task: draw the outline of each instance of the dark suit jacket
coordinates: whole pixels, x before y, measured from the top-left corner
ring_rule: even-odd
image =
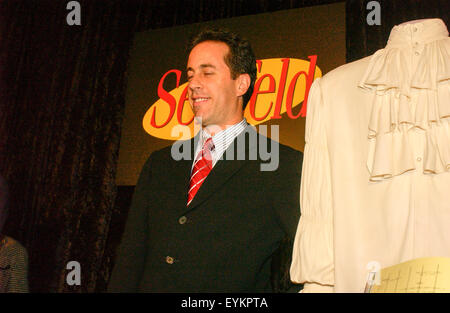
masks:
[[[262,161],[260,154],[262,141],[270,146],[275,142],[259,135],[249,125],[227,149],[234,149],[234,157],[226,151],[222,160],[218,161],[206,179],[190,205],[186,207],[189,182],[193,159],[176,161],[171,156],[171,146],[152,153],[143,168],[133,198],[125,230],[108,290],[114,292],[272,292],[270,278],[272,257],[282,241],[293,241],[300,214],[299,196],[302,156],[301,152],[279,144],[279,167],[274,171],[261,171],[260,165],[270,161]],[[236,160],[237,146],[245,135],[245,160]],[[194,140],[189,140],[192,155],[194,150]],[[254,134],[258,142],[249,140]]]

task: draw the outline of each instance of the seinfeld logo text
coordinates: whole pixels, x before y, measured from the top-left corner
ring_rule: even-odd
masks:
[[[308,56],[309,61],[291,58],[277,58],[257,60],[257,78],[252,96],[243,115],[251,125],[256,125],[274,119],[286,118],[295,119],[306,116],[306,110],[309,91],[313,80],[323,75],[317,64],[317,55]],[[160,98],[150,106],[143,119],[143,127],[149,135],[168,140],[178,140],[180,137],[174,137],[172,131],[175,126],[180,125],[190,127],[194,136],[194,116],[187,97],[188,83],[180,84],[182,71],[173,69],[166,72],[159,81],[157,92]],[[164,89],[164,81],[170,75],[176,75],[176,87],[169,91]],[[294,113],[292,108],[302,104],[298,113]]]

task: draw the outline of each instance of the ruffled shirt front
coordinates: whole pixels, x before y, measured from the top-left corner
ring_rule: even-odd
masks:
[[[372,110],[368,126],[369,150],[367,165],[371,175],[370,180],[380,180],[404,173],[416,169],[413,154],[407,133],[414,128],[420,128],[426,132],[426,145],[424,153],[424,173],[435,174],[450,170],[450,44],[448,38],[448,32],[442,21],[438,19],[432,19],[425,23],[410,24],[395,26],[392,31],[386,48],[378,51],[371,57],[369,65],[359,85],[375,94],[373,101]]]
[[[449,92],[450,64],[450,41],[445,24],[439,19],[430,19],[397,26],[392,29],[387,46],[373,55],[342,66],[315,80],[310,90],[305,132],[305,145],[300,198],[302,213],[296,235],[290,274],[292,281],[305,284],[304,291],[363,292],[369,272],[376,263],[382,268],[420,257],[450,257],[450,96]]]

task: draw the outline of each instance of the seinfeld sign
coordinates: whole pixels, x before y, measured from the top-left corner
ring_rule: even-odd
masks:
[[[248,122],[254,126],[272,119],[282,119],[282,114],[286,113],[285,118],[296,119],[306,116],[306,110],[309,91],[314,79],[323,76],[320,68],[316,65],[317,55],[308,56],[309,61],[291,58],[278,58],[257,60],[257,77],[253,93],[245,110],[244,115]],[[173,69],[165,73],[159,82],[157,91],[160,99],[150,106],[143,119],[143,127],[148,134],[155,137],[168,140],[180,140],[179,132],[172,130],[179,129],[179,125],[189,127],[193,137],[198,129],[194,129],[194,116],[187,97],[188,83],[180,84],[182,71]],[[170,75],[176,75],[176,88],[167,92],[163,87],[165,79]],[[302,106],[297,114],[293,114],[293,108],[301,104]]]

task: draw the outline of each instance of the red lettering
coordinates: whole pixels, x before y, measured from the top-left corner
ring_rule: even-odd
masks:
[[[288,117],[292,119],[296,119],[300,117],[300,116],[305,117],[306,115],[306,106],[309,90],[311,86],[313,80],[315,69],[317,57],[318,56],[314,55],[308,57],[311,59],[309,68],[308,73],[302,71],[295,74],[289,86],[286,102],[286,109]],[[296,84],[298,79],[300,75],[305,75],[306,86],[305,91],[304,99],[302,107],[298,115],[293,115],[292,110],[293,96]]]
[[[271,118],[272,119],[280,119],[282,118],[280,114],[281,113],[281,109],[282,101],[284,95],[284,91],[286,83],[287,74],[290,60],[289,58],[285,58],[281,60],[283,63],[279,87],[277,95],[277,98],[275,107],[274,114]]]
[[[312,84],[314,80],[315,69],[317,60],[317,55],[307,56],[310,60],[310,65],[308,70],[308,74],[306,76],[306,83],[305,94],[303,104],[299,114],[300,114],[301,117],[306,117],[307,109],[307,104],[309,92]]]
[[[262,64],[262,60],[256,60],[256,62],[259,74],[261,72]]]
[[[303,71],[302,71],[295,74],[289,86],[286,102],[286,110],[288,117],[292,119],[296,119],[301,116],[301,112],[297,115],[293,115],[292,110],[292,108],[293,96],[297,80],[300,75],[305,75],[305,81],[307,78],[307,73]]]
[[[186,126],[192,123],[194,116],[193,116],[191,120],[185,123],[182,122],[182,115],[185,101],[189,100],[188,99],[187,94],[188,89],[188,85],[186,85],[186,87],[183,91],[181,95],[178,103],[177,112],[177,120],[180,125],[184,125]]]
[[[303,74],[305,75],[305,80],[306,78],[306,74],[303,70],[294,75],[289,86],[288,92],[286,100],[286,112],[290,118],[294,120],[300,117],[300,113],[297,115],[293,115],[292,112],[292,98],[294,97],[294,93],[295,87],[297,84],[298,77]]]
[[[180,87],[179,86],[181,75],[181,71],[175,69],[171,70],[170,70],[164,74],[159,83],[158,88],[158,96],[168,104],[170,108],[170,112],[168,117],[164,123],[160,125],[156,125],[156,105],[154,108],[152,115],[151,122],[151,126],[155,128],[161,128],[167,125],[172,118],[175,112],[176,106],[176,99],[168,92],[163,88],[163,83],[166,77],[171,73],[175,73],[177,77],[176,88]]]
[[[260,118],[257,118],[255,113],[256,107],[256,102],[258,94],[262,94],[271,93],[275,92],[275,81],[274,77],[270,74],[265,74],[257,80],[254,87],[254,91],[250,100],[249,106],[250,114],[254,120],[259,121],[263,120],[267,117],[271,110],[273,103],[274,102],[271,102],[268,110],[265,115]],[[262,82],[265,78],[269,78],[269,86],[268,90],[261,91],[260,86]]]
[[[273,115],[270,119],[282,119],[281,112],[287,79],[288,69],[289,71],[290,58],[281,59],[282,66],[278,89],[276,91],[276,86],[277,82],[272,74],[266,74],[262,76],[255,82],[254,91],[250,100],[249,107],[251,117],[256,121],[260,121],[265,120],[273,108]],[[286,97],[286,111],[289,118],[294,119],[301,117],[305,117],[307,112],[307,105],[309,93],[314,77],[317,59],[317,55],[307,56],[310,60],[309,68],[307,72],[303,71],[296,73],[290,82]],[[156,120],[157,109],[155,105],[153,109],[150,123],[153,128],[162,128],[168,124],[172,119],[177,110],[177,120],[178,124],[188,126],[193,122],[194,116],[187,122],[182,122],[184,105],[188,99],[187,95],[188,87],[184,88],[179,99],[176,98],[163,88],[164,82],[168,75],[172,74],[176,74],[176,88],[179,88],[181,76],[181,70],[173,69],[165,73],[160,80],[157,91],[159,98],[169,105],[169,113],[164,123],[157,125]],[[299,79],[303,74],[305,77],[305,93],[303,103],[299,113],[294,115],[292,111],[293,99],[294,93]],[[260,117],[256,117],[256,107],[258,95],[263,94],[274,93],[277,92],[275,104],[271,101],[265,114]],[[270,84],[266,90],[261,90],[261,84],[268,79]],[[263,65],[263,60],[256,60],[258,72],[260,73]]]

